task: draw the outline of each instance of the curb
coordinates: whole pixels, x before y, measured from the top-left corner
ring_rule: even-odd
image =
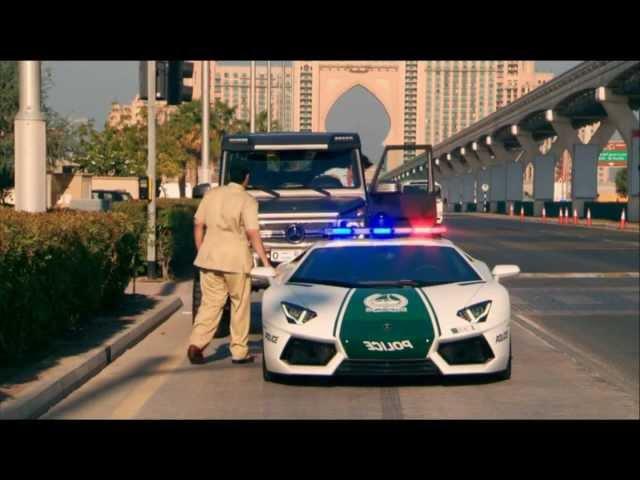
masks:
[[[618,224],[603,224],[593,223],[591,225],[567,223],[569,224],[561,224],[557,223],[557,217],[548,217],[546,222],[542,220],[542,217],[525,217],[523,223],[538,223],[561,227],[571,227],[592,229],[601,230],[610,230],[625,233],[640,233],[640,227],[627,223],[625,229],[621,230],[618,226]],[[520,217],[516,215],[512,217],[508,215],[504,214],[469,212],[445,212],[445,216],[472,216],[480,218],[484,217],[491,218],[515,221],[520,221]]]
[[[11,419],[36,419],[65,397],[97,374],[105,367],[142,339],[166,320],[184,304],[179,297],[164,300],[143,318],[137,325],[117,336],[106,344],[94,349],[86,354],[79,364],[63,374],[58,378],[28,390],[22,398],[7,401],[0,405],[0,420]]]

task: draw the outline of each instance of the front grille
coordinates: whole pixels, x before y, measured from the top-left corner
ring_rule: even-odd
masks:
[[[283,241],[289,243],[287,236],[287,229],[293,225],[296,225],[304,231],[304,240],[315,240],[323,238],[325,228],[335,227],[335,220],[307,221],[296,221],[292,219],[287,221],[264,221],[260,222],[261,235],[263,239],[268,240]]]
[[[418,375],[422,376],[426,375],[433,376],[442,374],[438,368],[430,359],[420,360],[397,360],[391,361],[369,360],[355,360],[345,359],[335,371],[335,375],[352,376],[385,376],[389,375],[400,376],[404,375],[409,376]]]

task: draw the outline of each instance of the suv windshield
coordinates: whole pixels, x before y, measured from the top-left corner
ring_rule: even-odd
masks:
[[[356,150],[338,150],[334,151],[320,150],[275,150],[270,151],[226,152],[226,156],[224,177],[225,185],[229,180],[229,165],[239,163],[246,165],[250,172],[250,182],[249,189],[300,189],[304,188],[317,189],[338,189],[359,188],[361,184],[360,170],[357,164]]]
[[[311,252],[304,262],[291,277],[290,282],[323,284],[350,287],[401,286],[425,286],[482,280],[479,276],[455,249],[448,247],[417,245],[384,245],[382,246],[349,246],[338,248],[320,248]]]

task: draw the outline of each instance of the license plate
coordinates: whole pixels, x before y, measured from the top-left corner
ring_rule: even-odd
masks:
[[[287,262],[293,260],[303,252],[300,250],[270,250],[270,260],[276,262]]]

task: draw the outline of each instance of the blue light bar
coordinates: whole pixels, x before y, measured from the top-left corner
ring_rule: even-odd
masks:
[[[326,230],[327,234],[333,236],[348,236],[353,235],[354,232],[352,228],[346,227],[338,227],[334,228],[330,228]]]
[[[393,233],[393,229],[388,227],[377,227],[372,229],[373,236],[374,235],[390,235]]]

